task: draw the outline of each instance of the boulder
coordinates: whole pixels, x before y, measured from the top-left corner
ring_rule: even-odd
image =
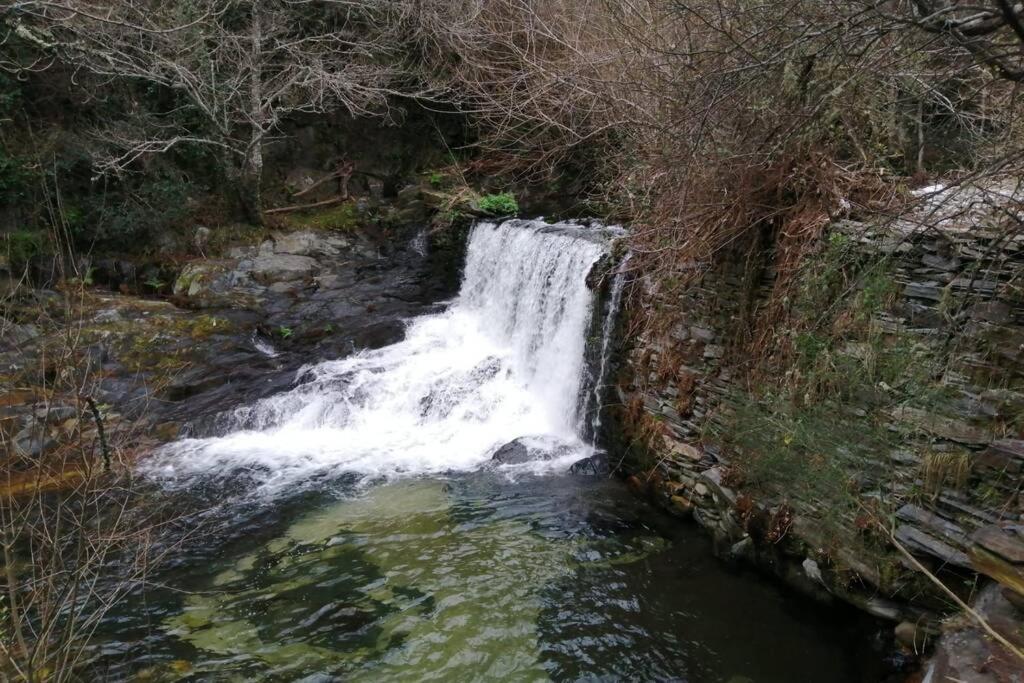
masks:
[[[531,449],[523,443],[520,439],[516,439],[500,447],[492,456],[491,461],[501,464],[521,464],[535,459],[531,454]]]
[[[288,254],[300,256],[315,257],[335,256],[351,246],[350,240],[341,235],[324,231],[319,232],[306,230],[279,234],[274,236],[273,252],[277,254]]]
[[[596,454],[591,456],[577,461],[569,467],[569,473],[574,475],[589,476],[606,476],[609,471],[609,466],[605,454]]]
[[[263,254],[261,249],[261,254],[250,261],[240,263],[239,268],[248,271],[254,280],[262,284],[301,279],[313,274],[320,266],[316,260],[307,256],[280,253]]]

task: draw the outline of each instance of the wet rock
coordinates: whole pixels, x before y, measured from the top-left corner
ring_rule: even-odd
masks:
[[[608,474],[609,468],[607,457],[603,454],[596,454],[580,460],[572,464],[569,468],[569,473],[574,475],[589,476],[604,476]]]
[[[551,445],[542,443],[532,444],[527,438],[519,438],[508,443],[499,448],[492,456],[491,461],[503,465],[512,465],[541,460],[549,460],[566,455],[570,452],[571,446],[555,444]]]

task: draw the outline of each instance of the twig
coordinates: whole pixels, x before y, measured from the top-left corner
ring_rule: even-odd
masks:
[[[1016,647],[990,625],[985,618],[967,604],[960,598],[911,554],[902,544],[897,541],[893,533],[886,527],[879,525],[884,527],[891,542],[901,554],[913,564],[915,568],[923,574],[953,600],[956,604],[973,618],[989,635],[1000,643],[1012,654],[1024,661],[1024,652]]]
[[[347,201],[348,197],[344,196],[340,196],[329,199],[309,204],[277,208],[265,210],[263,214],[275,214],[286,213],[327,206]]]
[[[90,396],[85,396],[85,400],[90,410],[97,428],[98,437],[101,451],[104,463],[104,470],[109,472],[111,467],[111,459],[108,445],[106,439],[103,422],[97,405],[94,399]]]

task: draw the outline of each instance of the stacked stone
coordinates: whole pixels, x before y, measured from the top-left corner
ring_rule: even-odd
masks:
[[[874,322],[885,330],[941,352],[949,360],[936,381],[952,398],[926,408],[905,405],[890,413],[892,433],[904,435],[898,449],[849,465],[865,496],[874,497],[896,513],[895,539],[931,568],[983,573],[1002,583],[1017,599],[1024,595],[1024,344],[1024,193],[1010,181],[982,187],[928,188],[920,192],[916,208],[895,220],[834,222],[829,232],[843,234],[868,256],[889,256],[899,291],[898,301]],[[736,503],[744,494],[724,484],[728,464],[721,452],[701,439],[709,421],[724,426],[729,397],[737,389],[724,340],[735,334],[745,293],[754,290],[754,301],[765,301],[773,285],[770,271],[753,288],[726,268],[711,272],[673,301],[660,300],[648,282],[646,305],[673,306],[679,320],[662,341],[642,338],[632,347],[619,389],[622,406],[640,398],[645,414],[665,426],[654,451],[654,493],[671,511],[691,515],[737,554],[747,553],[750,512]],[[869,596],[887,582],[876,569],[850,553],[831,560],[835,566],[822,572],[812,551],[825,543],[813,507],[797,508],[791,530],[808,556],[784,563],[771,553],[775,571],[857,604],[880,616],[895,619],[921,616],[917,596],[907,595],[904,602],[890,602]],[[967,459],[967,481],[942,481],[926,496],[926,459],[937,453]],[[761,501],[769,518],[779,513],[783,501]],[[660,366],[675,368],[666,380]]]

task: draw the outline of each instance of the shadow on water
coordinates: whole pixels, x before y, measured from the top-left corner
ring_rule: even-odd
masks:
[[[334,481],[333,493],[303,493],[260,501],[242,496],[209,504],[216,491],[153,495],[178,509],[204,509],[188,518],[199,527],[144,591],[116,610],[105,623],[98,666],[101,673],[116,680],[543,680],[820,681],[874,681],[883,678],[866,623],[847,610],[827,609],[748,574],[734,571],[712,557],[710,542],[692,527],[666,517],[631,496],[617,481],[582,477],[526,475],[514,481],[499,471],[480,472],[357,486],[354,480]]]

